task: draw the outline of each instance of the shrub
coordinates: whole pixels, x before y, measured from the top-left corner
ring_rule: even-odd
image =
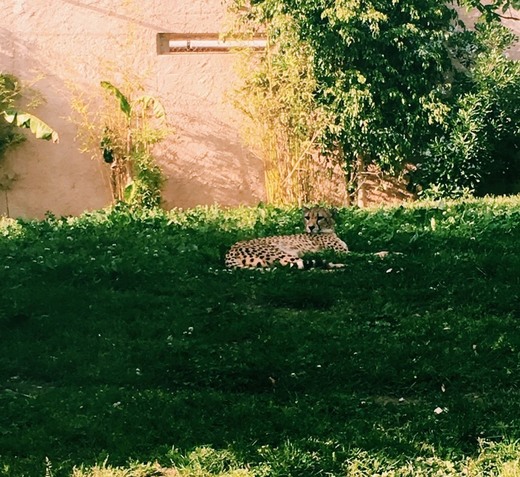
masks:
[[[477,32],[477,42],[482,46],[473,56],[464,82],[460,82],[451,112],[444,126],[444,131],[436,136],[412,177],[412,181],[423,190],[423,194],[432,196],[459,196],[469,193],[480,195],[491,193],[514,193],[520,190],[520,63],[510,60],[502,54],[514,37],[505,28],[492,24],[481,24]]]

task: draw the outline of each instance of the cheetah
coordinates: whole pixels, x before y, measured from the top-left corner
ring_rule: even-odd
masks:
[[[246,241],[240,241],[233,245],[226,255],[225,260],[226,268],[266,268],[278,264],[284,266],[296,267],[300,269],[308,268],[317,265],[316,260],[304,260],[302,256],[309,253],[314,253],[326,250],[331,250],[342,253],[349,252],[347,245],[334,233],[334,222],[331,212],[327,209],[322,207],[304,208],[303,213],[305,233],[292,235],[274,236],[259,238]],[[325,262],[321,264],[324,268],[339,268],[345,266],[341,264],[336,264]]]

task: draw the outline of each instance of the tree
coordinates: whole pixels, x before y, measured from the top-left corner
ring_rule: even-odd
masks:
[[[316,82],[314,99],[333,117],[322,137],[322,143],[329,153],[343,156],[347,177],[360,180],[367,164],[374,162],[387,171],[399,171],[403,163],[414,157],[422,145],[431,139],[432,125],[442,123],[449,108],[445,100],[449,94],[446,78],[452,68],[448,43],[455,30],[456,11],[437,0],[392,1],[366,0],[260,0],[253,3],[252,13],[260,11],[266,19],[285,15],[294,23],[299,39],[309,50],[309,59],[312,63]],[[280,44],[280,51],[284,52],[284,45]]]
[[[516,126],[514,117],[518,103],[517,95],[508,103],[502,100],[506,94],[515,93],[515,68],[503,56],[503,51],[511,41],[511,36],[498,34],[495,45],[487,27],[495,29],[497,17],[485,17],[475,31],[469,31],[459,19],[454,5],[432,0],[255,0],[242,16],[265,25],[268,36],[275,45],[277,54],[284,55],[286,48],[284,32],[290,24],[310,64],[314,83],[312,97],[316,108],[322,108],[328,121],[320,138],[321,147],[331,156],[341,156],[352,192],[359,190],[358,202],[363,202],[363,179],[367,164],[374,163],[384,172],[399,173],[405,164],[438,164],[439,179],[450,169],[461,175],[457,190],[475,191],[480,178],[493,160],[497,137],[509,137]],[[480,72],[487,59],[492,59],[504,76],[496,75],[491,82],[482,81]],[[481,113],[479,124],[487,123],[485,135],[479,136],[467,118],[474,113]],[[470,128],[469,148],[462,147],[452,129],[464,135],[464,128]],[[472,95],[477,95],[489,105],[489,110],[479,111],[479,101],[472,103]],[[510,86],[498,89],[502,99],[488,93],[501,82]],[[513,2],[502,0],[494,5],[510,6]],[[443,180],[455,182],[452,174],[445,174]],[[510,131],[501,136],[494,134],[494,130]],[[426,177],[416,173],[415,180],[423,181]],[[481,150],[487,150],[487,155],[478,155]],[[244,5],[242,0],[235,0],[235,4]],[[277,25],[277,29],[269,28],[270,23]],[[503,114],[506,106],[511,113]],[[453,167],[458,160],[460,167]]]
[[[489,193],[512,193],[519,191],[520,181],[520,62],[509,60],[503,53],[515,38],[500,22],[486,20],[477,24],[474,34],[474,46],[465,57],[459,55],[464,74],[455,85],[450,111],[442,129],[437,131],[434,139],[425,150],[423,155],[417,162],[417,168],[412,175],[412,183],[423,189],[425,194],[457,196],[466,193],[481,195]]]

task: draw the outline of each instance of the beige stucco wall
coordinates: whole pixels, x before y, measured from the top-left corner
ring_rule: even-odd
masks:
[[[2,0],[0,20],[0,70],[11,73],[28,82],[41,78],[34,86],[48,101],[36,110],[37,115],[58,130],[61,142],[57,145],[30,139],[7,157],[1,170],[16,174],[17,180],[7,194],[10,216],[41,217],[47,210],[57,214],[78,214],[85,210],[103,207],[111,201],[105,165],[79,152],[79,144],[75,142],[76,128],[70,121],[71,83],[88,94],[99,91],[100,80],[118,81],[109,72],[110,64],[128,65],[144,77],[147,92],[161,99],[175,131],[160,150],[160,162],[168,178],[164,196],[167,207],[188,207],[196,205],[217,203],[228,205],[257,202],[263,198],[262,169],[260,162],[248,150],[239,137],[240,118],[226,100],[226,93],[234,79],[232,54],[209,53],[157,55],[156,36],[159,32],[195,33],[218,33],[225,19],[225,9],[220,0],[140,0]],[[6,214],[5,198],[0,193],[0,214]]]

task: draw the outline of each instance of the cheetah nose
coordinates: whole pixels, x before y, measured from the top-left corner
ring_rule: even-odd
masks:
[[[316,227],[315,225],[310,225],[306,228],[308,228],[309,233],[312,233]]]

